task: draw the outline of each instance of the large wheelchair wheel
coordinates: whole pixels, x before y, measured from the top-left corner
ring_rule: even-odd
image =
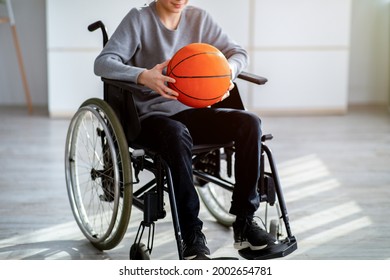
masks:
[[[229,213],[230,206],[231,202],[231,191],[227,190],[220,186],[209,182],[202,186],[198,186],[197,189],[200,197],[205,206],[210,214],[215,218],[218,223],[227,227],[231,227],[235,220],[236,216]],[[255,214],[255,216],[261,219],[264,229],[272,235],[275,239],[279,239],[282,234],[282,230],[280,214],[278,211],[277,204],[271,207],[266,203],[264,213],[260,213],[262,212],[260,208]]]
[[[232,225],[235,220],[236,216],[229,213],[229,210],[231,205],[232,193],[232,189],[227,189],[213,182],[206,182],[200,183],[198,179],[194,179],[197,186],[197,190],[202,201],[208,211],[216,220],[220,224],[229,227]],[[254,215],[260,219],[264,229],[277,239],[282,235],[281,217],[279,210],[277,201],[270,203],[260,203],[265,205],[259,207],[258,211]],[[213,166],[218,166],[218,177],[221,179],[234,185],[234,154],[226,154],[223,148],[217,152],[217,157],[209,157],[207,161],[211,162],[219,159],[219,163],[212,163]],[[268,177],[267,183],[273,181]],[[274,189],[269,192],[274,192]]]
[[[214,183],[210,182],[203,183],[197,184],[200,182],[196,179],[194,180],[197,186],[197,190],[202,201],[209,212],[220,224],[229,227],[232,225],[235,220],[235,215],[230,214],[229,211],[231,202],[232,192],[231,190],[228,190]],[[234,174],[229,174],[234,171],[229,168],[234,165],[234,156],[226,154],[224,149],[220,149],[215,152],[213,157],[208,159],[207,161],[211,161],[218,160],[220,163],[212,164],[213,166],[218,165],[218,176],[222,179],[233,183]],[[233,162],[230,162],[231,159]]]
[[[93,245],[100,250],[110,250],[120,243],[127,229],[132,207],[132,172],[128,145],[121,125],[113,110],[104,100],[93,98],[84,102],[75,114],[70,123],[66,139],[65,160],[65,165],[67,189],[70,203],[75,219],[82,232]]]
[[[235,215],[230,214],[229,211],[231,199],[231,192],[215,184],[209,182],[206,184],[197,188],[200,197],[205,206],[211,215],[216,219],[218,223],[227,227],[231,227],[235,219]]]

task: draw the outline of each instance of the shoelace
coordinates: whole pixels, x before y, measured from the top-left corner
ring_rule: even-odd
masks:
[[[205,238],[204,234],[200,231],[193,231],[188,237],[185,241],[185,245],[194,244],[200,244],[204,243],[207,244],[206,238]]]
[[[247,230],[251,232],[260,232],[264,230],[256,223],[256,222],[252,220],[253,221],[248,221],[247,226]]]

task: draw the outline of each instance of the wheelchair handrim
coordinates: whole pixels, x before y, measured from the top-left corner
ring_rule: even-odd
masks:
[[[116,219],[111,219],[107,229],[104,230],[104,234],[98,233],[95,231],[92,220],[97,217],[89,216],[81,200],[82,195],[81,195],[79,186],[78,175],[73,173],[73,171],[78,170],[72,165],[76,165],[75,155],[77,150],[73,149],[79,132],[80,132],[80,122],[82,122],[83,115],[89,112],[98,120],[99,124],[103,126],[103,131],[108,131],[108,128],[104,121],[98,112],[88,105],[79,109],[78,111],[72,119],[68,132],[66,144],[66,153],[65,157],[66,171],[66,178],[68,195],[74,216],[78,225],[85,236],[92,242],[97,242],[97,243],[105,241],[110,235],[116,223]],[[115,189],[114,204],[111,210],[113,214],[111,216],[116,217],[118,213],[119,201],[118,169],[114,167],[114,183]],[[113,155],[116,161],[116,153],[112,150],[113,144],[113,139],[107,136],[107,140],[110,141],[111,155]]]

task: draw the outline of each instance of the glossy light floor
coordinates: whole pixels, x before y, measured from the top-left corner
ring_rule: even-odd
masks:
[[[390,115],[386,108],[352,109],[346,116],[262,117],[264,133],[273,133],[275,139],[268,143],[276,159],[287,204],[293,234],[297,237],[299,249],[284,259],[390,259]],[[69,206],[64,179],[64,142],[69,119],[50,119],[45,114],[36,112],[30,117],[24,109],[0,108],[0,259],[32,259],[36,260],[57,259],[78,259],[98,260],[103,259],[126,260],[142,215],[137,209],[133,209],[127,234],[121,243],[113,250],[102,252],[95,249],[83,236],[75,223]],[[202,206],[201,216],[205,224],[204,229],[213,257],[230,256],[241,258],[232,247],[232,230],[218,225]],[[156,223],[156,237],[152,259],[178,259],[171,221],[168,217]]]

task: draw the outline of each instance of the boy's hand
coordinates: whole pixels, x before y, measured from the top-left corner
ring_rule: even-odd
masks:
[[[230,91],[234,88],[234,84],[231,80],[230,82],[230,85],[228,90],[222,97],[220,101],[224,100],[225,99],[230,96]]]
[[[173,78],[163,75],[162,73],[165,67],[167,67],[169,60],[157,65],[151,69],[146,70],[139,75],[137,83],[141,84],[155,91],[165,98],[176,100],[179,94],[167,86],[166,83],[175,83],[175,80]]]

